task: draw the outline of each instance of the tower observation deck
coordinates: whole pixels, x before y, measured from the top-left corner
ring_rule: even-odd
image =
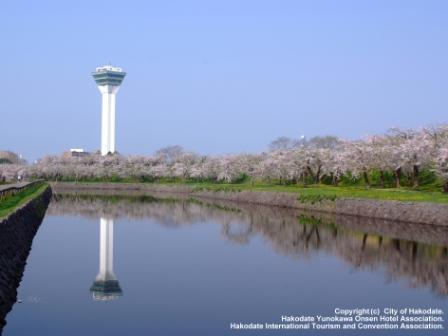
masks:
[[[116,94],[126,74],[121,68],[108,65],[96,68],[96,71],[92,73],[94,79],[102,96],[101,146],[101,154],[104,155],[115,152],[115,110]]]

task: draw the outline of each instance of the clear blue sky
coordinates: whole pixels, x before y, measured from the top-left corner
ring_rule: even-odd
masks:
[[[128,74],[117,97],[117,148],[120,152],[148,154],[163,146],[177,144],[202,153],[254,152],[263,150],[273,138],[283,135],[292,137],[330,134],[351,138],[382,132],[392,126],[411,127],[448,122],[448,1],[377,0],[329,1],[270,0],[176,1],[34,1],[3,0],[0,15],[0,56],[2,71],[0,86],[0,148],[13,150],[32,160],[48,153],[59,153],[69,148],[99,149],[100,145],[100,95],[90,74],[95,67],[110,62],[123,68]]]

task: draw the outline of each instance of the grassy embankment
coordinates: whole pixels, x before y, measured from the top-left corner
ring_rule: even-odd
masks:
[[[25,204],[39,195],[44,192],[48,185],[47,183],[38,183],[31,186],[20,192],[15,195],[6,198],[0,201],[0,219],[4,218],[13,212],[19,207]]]
[[[407,188],[370,188],[355,186],[339,186],[317,185],[310,185],[306,187],[301,187],[294,185],[252,184],[247,183],[239,184],[222,184],[198,183],[196,184],[191,184],[195,189],[241,191],[245,190],[260,191],[266,191],[287,192],[296,193],[299,201],[315,203],[321,200],[335,200],[341,198],[362,198],[382,200],[393,200],[411,202],[425,202],[448,203],[448,195],[438,191],[430,191],[414,190]]]
[[[310,184],[305,187],[294,184],[284,185],[286,184],[266,183],[259,182],[255,183],[247,182],[235,183],[198,182],[184,181],[170,181],[166,180],[150,182],[140,182],[135,179],[124,179],[116,180],[78,181],[86,183],[140,183],[150,185],[154,185],[189,186],[195,190],[228,191],[238,192],[243,191],[257,191],[288,192],[297,194],[298,201],[314,203],[323,200],[334,200],[342,198],[357,198],[383,200],[392,200],[408,202],[421,202],[448,203],[448,194],[441,192],[441,187],[434,185],[428,185],[417,188],[404,187],[398,188],[381,188],[377,186],[369,187],[362,185],[345,185],[335,186],[323,184]]]

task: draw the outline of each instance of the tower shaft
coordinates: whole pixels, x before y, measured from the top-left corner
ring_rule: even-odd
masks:
[[[116,94],[119,87],[107,85],[103,86],[98,86],[102,96],[102,110],[101,133],[101,154],[104,155],[115,152],[115,108]]]
[[[116,280],[113,268],[113,220],[107,218],[101,217],[100,222],[100,245],[99,268],[99,272],[95,280],[105,281],[112,280]]]
[[[113,237],[114,233],[113,229],[114,222],[112,218],[102,217],[100,219],[99,260],[99,271],[90,289],[94,300],[112,300],[122,295],[122,291],[113,269],[113,257],[114,239]]]

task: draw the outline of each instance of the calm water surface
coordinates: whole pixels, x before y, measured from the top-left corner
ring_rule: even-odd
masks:
[[[186,200],[180,201],[155,199],[151,197],[138,197],[59,195],[50,205],[43,222],[35,238],[18,294],[19,301],[7,317],[4,335],[288,335],[336,334],[363,335],[361,331],[343,332],[230,331],[230,322],[280,322],[281,315],[333,315],[334,308],[395,307],[438,307],[448,312],[448,274],[447,231],[443,229],[314,214],[307,214],[278,209]],[[442,335],[442,332],[373,332],[368,335]]]

